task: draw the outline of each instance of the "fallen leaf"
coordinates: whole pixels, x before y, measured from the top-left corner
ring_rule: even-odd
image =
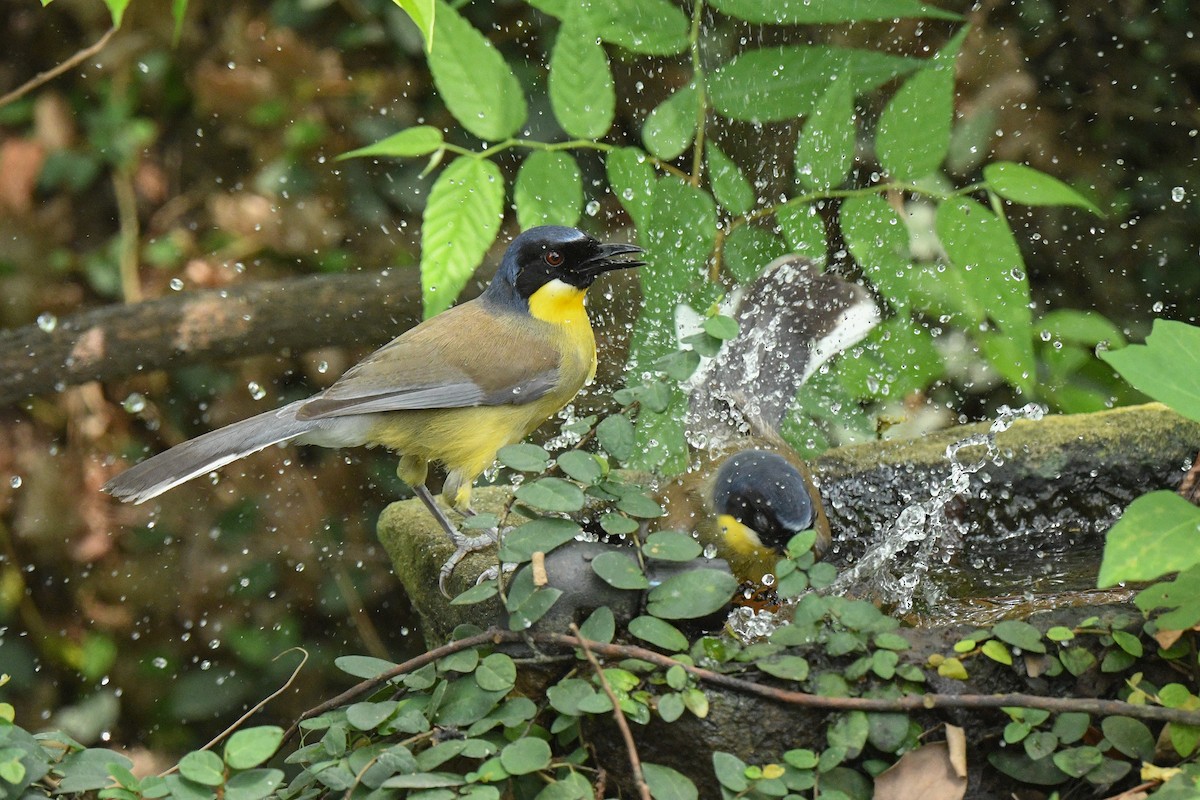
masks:
[[[1152,636],[1162,649],[1169,649],[1176,643],[1183,634],[1183,630],[1159,630]]]
[[[966,778],[956,774],[947,742],[936,742],[906,753],[894,764],[876,778],[874,800],[961,800],[965,795],[967,784]]]
[[[950,761],[956,774],[964,779],[967,775],[967,757],[965,733],[961,727],[951,725],[947,725],[945,729]]]

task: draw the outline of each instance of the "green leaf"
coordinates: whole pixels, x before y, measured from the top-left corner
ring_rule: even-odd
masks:
[[[180,774],[189,780],[208,786],[218,786],[225,782],[224,765],[220,757],[210,751],[195,751],[187,754],[181,758],[178,765]]]
[[[235,732],[226,743],[224,751],[224,762],[232,769],[243,770],[257,767],[275,754],[283,740],[284,729],[274,726],[260,726]]]
[[[511,69],[495,47],[449,4],[438,0],[436,4],[436,21],[433,45],[427,61],[435,84],[449,111],[464,128],[475,136],[488,141],[499,141],[513,136],[525,122],[527,115],[526,101],[522,89]]]
[[[519,171],[514,188],[514,198],[518,220],[522,229],[543,225],[575,226],[580,218],[584,202],[581,172],[577,163],[570,154],[559,151],[535,151],[526,158]]]
[[[1119,347],[1125,344],[1125,336],[1117,325],[1098,312],[1073,309],[1060,309],[1046,313],[1036,323],[1036,331],[1059,341],[1093,347],[1103,342]]]
[[[791,251],[808,258],[817,264],[823,265],[826,261],[827,249],[825,223],[813,204],[785,206],[776,211],[775,218]]]
[[[786,253],[786,245],[783,240],[757,225],[746,224],[736,227],[725,240],[722,253],[723,267],[738,283],[748,283],[758,276],[769,262]]]
[[[906,18],[929,18],[949,20],[962,19],[958,14],[912,0],[772,0],[768,3],[761,0],[710,0],[710,4],[721,12],[750,22],[781,25],[804,24],[823,24],[859,21],[888,21]]]
[[[583,507],[584,497],[582,490],[574,484],[559,478],[547,477],[520,486],[515,492],[516,497],[523,503],[542,510],[557,512],[571,512],[578,511]]]
[[[991,189],[1005,199],[1026,205],[1064,205],[1081,207],[1099,216],[1104,216],[1099,208],[1090,200],[1058,179],[1023,164],[1002,161],[989,164],[983,168],[983,174]]]
[[[1200,742],[1200,727],[1184,725],[1179,723],[1169,723],[1167,729],[1172,746],[1181,757],[1187,758],[1193,753]]]
[[[696,569],[674,575],[650,591],[647,600],[647,611],[655,616],[666,619],[684,619],[704,617],[721,609],[727,604],[738,586],[738,581],[726,572],[710,569]]]
[[[600,520],[601,526],[606,533],[618,536],[624,536],[632,533],[638,530],[640,526],[639,522],[624,515],[612,512],[603,514]]]
[[[1034,365],[1032,345],[1032,321],[1029,283],[1024,262],[1016,242],[1005,221],[975,201],[964,198],[943,201],[938,208],[936,222],[937,233],[952,263],[962,271],[967,289],[1014,347],[1003,354],[1009,360],[992,362],[1011,382],[1028,392],[1034,388]]]
[[[712,755],[712,761],[715,774],[722,787],[736,793],[745,792],[749,787],[749,783],[745,775],[748,765],[739,758],[731,754],[715,750]]]
[[[182,32],[187,10],[188,0],[172,0],[172,18],[174,22],[172,36],[172,47],[178,47]],[[50,0],[43,0],[43,6],[47,5]]]
[[[518,604],[513,602],[513,593],[509,598],[509,630],[524,630],[529,628],[546,614],[564,591],[551,587],[540,587],[526,593]],[[524,574],[531,574],[527,570]]]
[[[869,723],[866,713],[861,711],[852,711],[838,717],[834,724],[827,729],[827,739],[831,747],[845,749],[846,757],[851,758],[857,757],[866,743],[869,733]]]
[[[550,455],[543,447],[530,443],[521,442],[503,447],[497,452],[497,459],[504,465],[521,472],[540,473],[546,470],[549,463]]]
[[[104,0],[105,4],[109,10],[113,25],[117,29],[121,26],[124,13],[131,0]]]
[[[649,587],[649,582],[633,557],[632,551],[620,550],[616,550],[599,554],[592,562],[592,568],[600,578],[615,588],[627,590],[641,590]]]
[[[1129,717],[1112,716],[1101,719],[1101,729],[1105,737],[1114,748],[1125,756],[1153,763],[1155,752],[1155,737],[1147,726],[1141,721]]]
[[[1162,490],[1144,495],[1134,500],[1108,533],[1097,583],[1101,589],[1126,581],[1149,581],[1168,573],[1186,570],[1200,562],[1200,509],[1172,491]]]
[[[1038,629],[1028,623],[1017,620],[1005,620],[994,625],[991,630],[997,638],[1025,652],[1040,653],[1045,653],[1046,649]]]
[[[593,611],[580,627],[580,637],[594,641],[611,642],[615,634],[615,618],[611,609],[605,605]]]
[[[673,55],[683,52],[688,46],[689,20],[678,7],[666,0],[568,0],[561,5],[567,9],[566,15],[558,14],[566,20],[573,19],[590,34],[605,41],[642,55]],[[534,0],[530,4],[545,10],[546,2]]]
[[[825,46],[761,47],[741,54],[710,73],[708,86],[711,104],[720,114],[735,119],[753,122],[781,121],[808,115],[836,76],[850,76],[850,88],[855,95],[871,90],[896,77],[912,71],[920,62],[875,51]]]
[[[842,233],[853,257],[880,292],[889,300],[901,306],[906,306],[911,302],[914,292],[913,268],[911,264],[908,233],[895,211],[882,196],[874,194],[847,198],[842,205],[840,215]]]
[[[617,461],[625,462],[632,456],[634,444],[634,427],[627,417],[619,414],[613,414],[602,420],[597,427],[597,439],[601,447]]]
[[[1182,572],[1174,580],[1157,583],[1144,589],[1135,596],[1135,604],[1144,611],[1150,611],[1157,608],[1173,609],[1156,617],[1156,622],[1160,629],[1171,630],[1185,630],[1200,622],[1200,564]]]
[[[648,535],[642,549],[643,553],[647,558],[667,561],[684,562],[689,561],[700,556],[702,551],[701,544],[689,534],[681,531],[659,531]]]
[[[644,778],[649,788],[651,796],[656,800],[698,800],[698,792],[694,784],[685,776],[672,768],[648,762],[643,762],[642,766]]]
[[[506,534],[501,545],[499,556],[503,561],[514,563],[523,563],[530,560],[534,552],[548,552],[577,537],[581,532],[580,526],[571,519],[539,518],[523,524]]]
[[[366,679],[374,678],[396,667],[395,663],[382,659],[366,656],[356,656],[352,655],[337,657],[334,662],[337,668],[355,677]]]
[[[648,642],[668,652],[680,652],[686,650],[689,645],[687,638],[676,627],[665,621],[656,617],[642,615],[631,620],[628,626],[629,633],[638,638]]]
[[[1051,786],[1069,781],[1069,777],[1056,767],[1051,759],[1047,758],[1036,761],[1030,759],[1024,751],[1017,751],[1010,748],[1006,750],[996,750],[988,753],[988,760],[991,765],[1004,774],[1020,782],[1038,785]]]
[[[934,173],[943,161],[948,150],[954,110],[954,61],[969,28],[965,25],[926,66],[906,81],[887,104],[881,114],[876,133],[876,152],[882,166],[893,177],[900,180],[915,181]]]
[[[639,492],[631,492],[621,497],[616,504],[619,510],[630,516],[646,519],[652,519],[662,516],[664,512],[661,506],[651,498]]]
[[[1077,712],[1068,712],[1057,715],[1051,729],[1063,744],[1071,744],[1082,739],[1090,726],[1090,718],[1087,713]]]
[[[810,189],[825,190],[836,188],[844,182],[853,163],[857,137],[854,109],[854,95],[849,75],[835,75],[808,118],[797,141],[795,152],[795,173],[797,181]]]
[[[1200,327],[1172,320],[1156,319],[1144,345],[1130,345],[1121,349],[1102,352],[1099,356],[1111,365],[1123,378],[1140,391],[1169,406],[1178,413],[1196,421],[1200,421]]]
[[[493,161],[460,156],[439,175],[430,191],[422,220],[421,280],[425,316],[430,317],[449,307],[482,260],[499,231],[502,218],[505,190],[503,176]]]
[[[589,453],[577,450],[561,453],[557,458],[557,463],[560,469],[571,478],[581,483],[588,485],[594,484],[603,477],[603,469],[597,457]]]
[[[642,135],[647,150],[657,157],[666,161],[674,160],[687,150],[695,136],[698,114],[699,96],[693,85],[687,85],[677,90],[650,113],[643,126]]]
[[[1013,660],[1012,655],[1008,648],[1001,642],[995,639],[991,639],[981,645],[981,652],[986,656],[993,660],[1006,665],[1013,665]]]
[[[1136,658],[1142,658],[1144,651],[1142,642],[1134,635],[1122,630],[1115,630],[1111,633],[1115,643],[1123,650]]]
[[[706,162],[711,190],[718,204],[731,214],[740,215],[747,213],[754,207],[756,197],[754,189],[733,160],[728,156],[713,142],[709,141],[705,146]]]
[[[1022,741],[1025,751],[1031,759],[1038,760],[1052,754],[1058,746],[1058,738],[1054,733],[1047,731],[1036,731],[1031,733]]]
[[[897,753],[908,741],[910,726],[908,715],[901,713],[868,713],[868,720],[869,727],[868,740],[873,747],[885,753]]]
[[[560,125],[570,136],[581,139],[598,139],[603,137],[611,127],[615,112],[615,91],[609,60],[603,47],[577,23],[563,24],[558,34],[550,58],[548,88],[552,110]]]
[[[1078,677],[1097,664],[1095,656],[1085,648],[1076,646],[1066,649],[1059,653],[1059,658],[1065,669],[1073,675]]]
[[[223,793],[225,800],[260,800],[272,794],[284,781],[284,771],[277,769],[253,769],[232,776],[225,784]]]
[[[1053,762],[1057,767],[1071,777],[1079,778],[1101,764],[1103,760],[1103,755],[1097,748],[1089,746],[1061,750],[1053,756]]]
[[[738,333],[738,325],[736,321],[730,317],[718,314],[705,320],[703,327],[704,331],[714,338],[726,341],[734,339]]]
[[[352,150],[337,156],[336,160],[367,157],[400,158],[407,158],[427,155],[441,148],[444,144],[443,133],[436,128],[426,125],[410,127],[373,144]]]
[[[513,688],[517,676],[515,664],[510,656],[500,653],[492,653],[483,658],[474,672],[475,679],[480,688],[489,691],[501,691],[508,692]]]
[[[435,5],[434,0],[393,0],[409,17],[419,30],[427,53],[432,53],[435,22]]]
[[[499,754],[501,764],[510,775],[520,775],[529,774],[544,769],[549,765],[552,753],[550,747],[544,740],[530,736],[519,739],[505,746]]]
[[[654,189],[657,179],[654,169],[644,151],[634,147],[616,148],[609,153],[605,161],[606,173],[611,190],[633,220],[640,231],[648,224]]]
[[[759,670],[775,677],[787,680],[800,681],[807,679],[809,671],[808,662],[800,656],[788,655],[777,655],[756,661],[755,665]]]

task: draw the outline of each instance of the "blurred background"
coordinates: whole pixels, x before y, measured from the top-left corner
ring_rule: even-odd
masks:
[[[373,529],[383,505],[407,494],[387,453],[271,449],[227,470],[219,481],[198,480],[147,506],[122,507],[97,490],[124,462],[320,389],[411,321],[401,316],[357,347],[294,352],[282,341],[277,352],[76,386],[0,406],[0,670],[13,678],[0,692],[26,727],[59,726],[86,742],[105,741],[170,754],[196,747],[282,683],[300,657],[283,651],[300,645],[312,656],[300,679],[265,714],[284,724],[349,682],[331,666],[335,655],[360,653],[400,660],[424,648]],[[342,153],[417,123],[458,130],[432,89],[417,30],[390,0],[192,0],[179,33],[162,3],[132,2],[122,26],[101,51],[38,89],[0,105],[0,330],[36,327],[47,333],[87,309],[276,279],[416,268],[423,199],[432,181],[419,162],[333,161]],[[1139,340],[1155,315],[1195,322],[1200,303],[1200,176],[1200,50],[1198,13],[1187,0],[1107,3],[1022,1],[942,4],[974,25],[958,63],[958,114],[948,171],[960,186],[976,178],[983,162],[999,159],[1028,163],[1080,189],[1108,212],[1099,220],[1081,209],[1008,207],[1039,308],[1097,310]],[[0,7],[6,46],[0,60],[1,94],[101,39],[111,22],[100,0],[6,0]],[[466,4],[460,9],[500,47],[530,93],[534,137],[555,138],[542,84],[556,22],[522,3]],[[689,75],[678,63],[612,53],[620,116],[609,141],[637,145],[644,116]],[[825,40],[923,57],[953,29],[917,21],[748,32],[796,42]],[[736,123],[722,138],[769,197],[776,159],[790,160],[795,131]],[[1011,395],[952,384],[940,386],[958,414],[980,419]],[[604,234],[630,226],[615,199],[589,187],[591,227]],[[747,24],[710,14],[704,22],[722,42],[747,42]],[[620,286],[603,313],[627,321],[636,309],[635,292]],[[579,405],[602,409],[620,370],[611,370]],[[610,325],[609,360],[617,365],[622,325]],[[584,156],[585,177],[603,177],[603,165]],[[864,151],[855,168],[869,175],[871,154]],[[867,118],[883,105],[859,102]]]

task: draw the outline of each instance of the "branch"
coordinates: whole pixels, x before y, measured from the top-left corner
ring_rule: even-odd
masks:
[[[643,773],[639,755],[627,720],[620,706],[619,702],[590,646],[589,641],[579,636],[579,628],[572,622],[571,629],[579,641],[585,656],[595,672],[604,691],[613,707],[613,715],[626,747],[631,769],[640,797],[644,800],[651,800],[651,794]]]
[[[360,683],[335,698],[307,711],[289,728],[285,742],[295,733],[303,720],[340,706],[371,692],[388,681],[447,655],[479,645],[529,641],[538,644],[585,648],[609,658],[643,660],[665,668],[679,666],[703,681],[738,692],[755,695],[784,704],[841,711],[894,712],[957,708],[973,709],[1011,707],[1034,708],[1058,713],[1079,712],[1108,716],[1115,715],[1196,726],[1200,726],[1200,711],[1132,704],[1128,702],[1090,698],[1061,698],[1015,693],[983,695],[911,694],[896,698],[828,697],[774,687],[699,667],[642,647],[591,641],[578,636],[546,632],[508,631],[493,628],[480,634],[455,641],[417,657],[371,679]]]
[[[395,269],[383,272],[316,276],[176,294],[142,303],[104,306],[63,319],[49,332],[34,325],[0,332],[0,407],[32,395],[56,391],[68,386],[94,380],[110,380],[154,370],[287,350],[298,352],[329,345],[380,345],[420,319],[419,277],[416,270]]]
[[[77,52],[67,60],[48,70],[41,73],[15,89],[0,97],[0,108],[22,97],[29,92],[86,60],[101,51],[117,31],[117,27],[113,26],[94,44]]]

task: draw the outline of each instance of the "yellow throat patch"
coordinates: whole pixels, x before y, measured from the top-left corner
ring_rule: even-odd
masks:
[[[530,314],[537,319],[557,324],[590,326],[584,305],[586,290],[571,285],[555,278],[535,291],[529,299]]]
[[[765,550],[757,533],[728,514],[718,515],[718,521],[724,541],[732,551],[744,555],[756,555],[761,551]]]

